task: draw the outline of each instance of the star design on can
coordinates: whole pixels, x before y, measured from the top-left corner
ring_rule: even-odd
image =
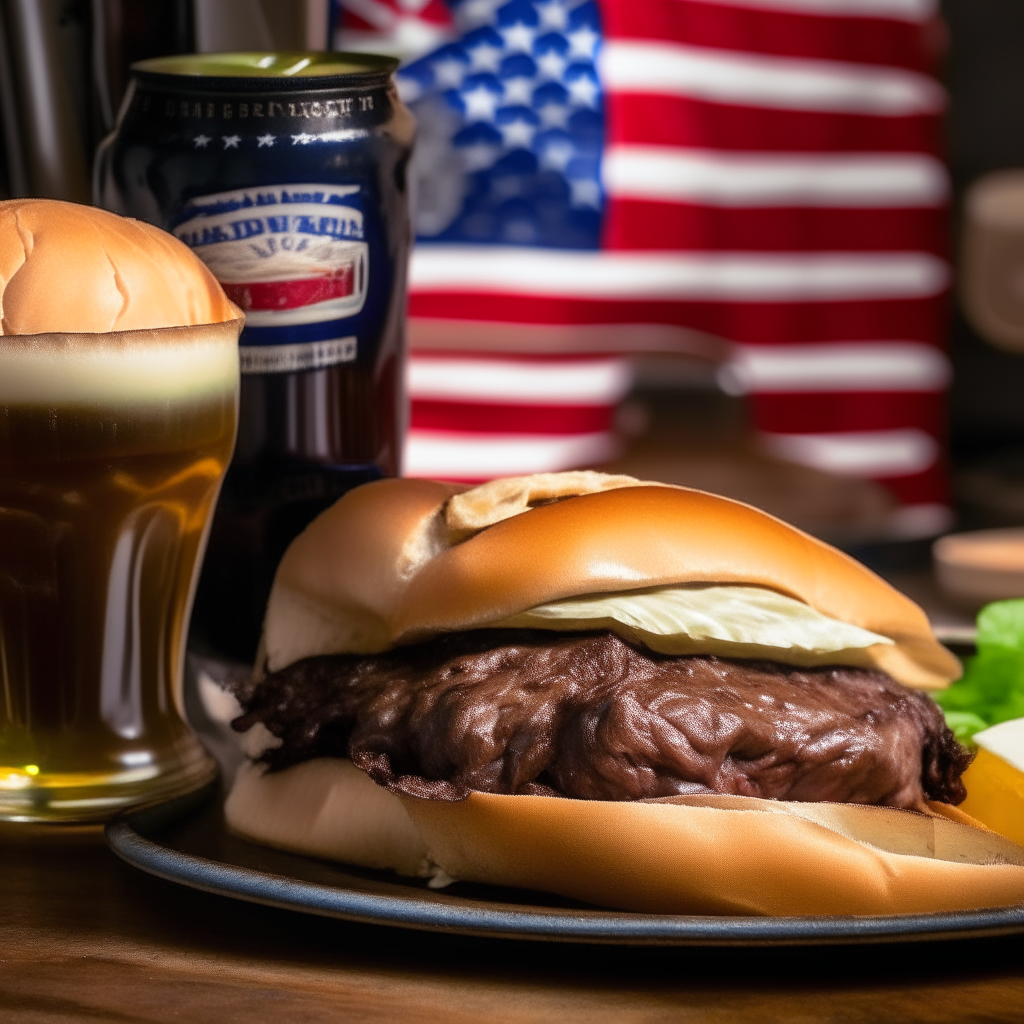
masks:
[[[222,136],[222,140],[224,144],[224,149],[226,150],[230,148],[238,149],[242,137],[236,134],[234,135],[226,136]]]
[[[268,133],[257,137],[258,148],[269,147],[273,147],[275,139],[274,135]]]
[[[308,133],[299,133],[299,134],[291,136],[293,145],[307,145],[313,140],[314,136]]]
[[[206,148],[209,143],[212,139],[211,137],[204,134],[196,135],[193,140],[195,148]]]

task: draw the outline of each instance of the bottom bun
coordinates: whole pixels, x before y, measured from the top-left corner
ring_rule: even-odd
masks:
[[[546,891],[616,909],[653,913],[787,915],[877,915],[965,910],[1024,902],[1024,848],[983,828],[953,807],[934,803],[930,814],[867,805],[782,802],[734,796],[702,795],[638,802],[585,801],[554,797],[474,793],[458,804],[395,796],[377,786],[347,760],[316,759],[273,774],[247,764],[240,773],[226,805],[228,826],[243,836],[288,850],[421,877],[450,878]]]
[[[328,859],[418,877],[428,877],[441,875],[428,857],[426,844],[397,797],[380,787],[347,759],[321,758],[302,763],[280,772],[266,773],[263,768],[247,760],[239,769],[224,808],[227,825],[236,834],[269,846]]]

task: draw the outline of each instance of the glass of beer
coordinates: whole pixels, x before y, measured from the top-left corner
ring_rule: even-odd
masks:
[[[121,808],[181,794],[212,780],[217,768],[185,723],[181,690],[184,647],[193,592],[215,500],[233,449],[237,416],[239,315],[187,249],[154,228],[87,208],[39,200],[0,203],[0,283],[5,284],[0,352],[0,820],[79,822],[102,820]],[[110,278],[115,294],[111,302],[92,278],[82,219],[126,234],[125,250],[95,272]],[[9,274],[8,208],[22,202],[14,229],[29,237],[18,273]],[[16,276],[40,258],[52,283],[46,303],[42,286]],[[84,322],[86,329],[33,331],[32,327]],[[147,329],[136,325],[169,320],[178,324]],[[119,329],[96,331],[96,320]]]

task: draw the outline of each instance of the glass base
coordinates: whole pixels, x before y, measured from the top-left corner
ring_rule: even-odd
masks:
[[[162,762],[156,761],[139,768],[126,768],[111,772],[45,772],[29,773],[24,767],[12,768],[0,764],[0,821],[69,824],[101,822],[126,809],[164,801],[196,790],[214,780],[219,772],[217,764],[198,741],[190,738],[185,751],[178,745],[173,757]]]

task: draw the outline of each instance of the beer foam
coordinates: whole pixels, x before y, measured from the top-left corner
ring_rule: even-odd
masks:
[[[75,406],[138,405],[191,400],[235,389],[238,381],[238,321],[219,324],[105,334],[8,335],[0,337],[0,403],[16,405],[71,405]]]

